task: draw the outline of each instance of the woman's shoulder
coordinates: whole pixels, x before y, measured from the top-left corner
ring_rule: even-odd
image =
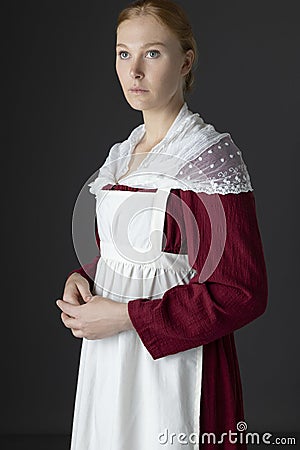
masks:
[[[214,139],[210,139],[205,135],[205,142],[201,141],[201,136],[194,142],[190,152],[185,152],[186,161],[182,166],[178,174],[179,179],[187,184],[187,188],[199,192],[205,192],[208,194],[224,194],[246,192],[253,189],[247,165],[243,157],[242,152],[236,144],[229,133],[217,135],[215,135]]]

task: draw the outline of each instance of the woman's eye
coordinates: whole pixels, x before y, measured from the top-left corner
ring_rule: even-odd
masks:
[[[125,51],[121,51],[120,50],[119,55],[121,59],[127,59],[126,55],[128,55],[128,52]],[[122,55],[126,54],[125,55],[125,56]]]
[[[151,59],[158,57],[160,53],[158,50],[150,50],[147,52]]]

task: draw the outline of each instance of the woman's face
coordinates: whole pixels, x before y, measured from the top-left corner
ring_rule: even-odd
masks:
[[[158,109],[165,106],[174,100],[183,100],[183,80],[191,65],[192,49],[185,54],[182,50],[178,38],[167,28],[150,15],[146,15],[124,21],[119,26],[117,32],[116,55],[116,71],[126,99],[133,109],[140,110]]]

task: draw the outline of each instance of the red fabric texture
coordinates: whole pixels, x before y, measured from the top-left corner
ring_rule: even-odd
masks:
[[[244,418],[244,413],[241,380],[233,332],[259,317],[266,310],[268,294],[267,274],[262,243],[256,215],[255,197],[253,191],[224,195],[199,193],[174,189],[168,199],[164,229],[165,236],[164,251],[188,253],[190,265],[198,272],[187,284],[174,286],[165,292],[161,299],[152,300],[144,298],[129,301],[128,308],[131,320],[143,343],[153,358],[156,359],[203,345],[202,384],[200,406],[200,432],[214,432],[218,436],[230,430],[237,431],[236,424]],[[205,282],[199,281],[199,275],[206,261],[210,248],[213,228],[216,233],[225,237],[223,250],[219,262]],[[232,444],[225,438],[222,444],[199,444],[202,450],[217,448],[223,450],[246,449],[246,445],[240,443]],[[89,280],[91,287],[99,255],[92,263],[74,271],[79,273]],[[219,253],[218,247],[213,256],[213,261]],[[116,185],[113,189],[125,189],[120,185]],[[141,189],[124,186],[129,190]],[[96,236],[99,244],[99,237],[96,228]],[[223,221],[225,216],[225,229]]]
[[[267,278],[262,246],[255,211],[255,202],[253,192],[223,195],[198,193],[190,191],[179,191],[181,199],[188,207],[192,214],[187,217],[184,209],[182,213],[185,220],[187,247],[190,264],[198,273],[186,285],[178,285],[168,290],[161,299],[151,300],[143,298],[130,301],[128,305],[130,317],[144,344],[154,359],[206,344],[222,337],[245,325],[265,312],[267,301]],[[221,259],[216,268],[205,283],[199,283],[199,275],[206,259],[211,241],[211,222],[204,205],[209,203],[215,217],[221,216],[223,207],[226,219],[226,243]],[[200,233],[199,244],[195,245],[195,218]]]

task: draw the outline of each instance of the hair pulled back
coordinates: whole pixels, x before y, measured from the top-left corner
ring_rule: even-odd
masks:
[[[185,77],[184,92],[190,92],[194,84],[194,75],[193,71],[198,59],[198,55],[197,46],[189,20],[184,10],[176,3],[170,0],[140,0],[132,2],[119,13],[117,21],[117,29],[122,22],[144,15],[151,15],[167,27],[175,34],[179,41],[182,49],[184,53],[191,49],[193,50],[195,57],[192,68]]]

